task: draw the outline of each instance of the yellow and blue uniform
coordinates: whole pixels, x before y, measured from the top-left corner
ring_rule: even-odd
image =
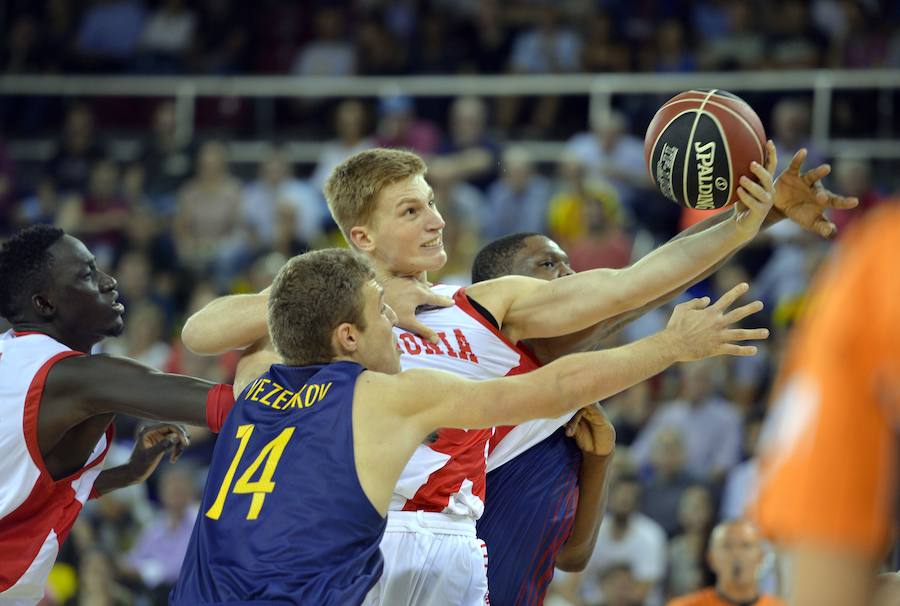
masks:
[[[298,367],[274,365],[244,390],[228,417],[215,446],[200,510],[179,579],[169,596],[171,605],[314,604],[318,606],[361,604],[382,573],[383,559],[378,547],[387,522],[375,509],[361,487],[356,470],[353,445],[352,406],[355,384],[364,367],[345,361],[325,365]]]

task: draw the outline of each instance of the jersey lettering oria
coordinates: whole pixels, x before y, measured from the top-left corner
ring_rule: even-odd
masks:
[[[234,494],[253,494],[252,500],[246,519],[256,521],[264,502],[265,496],[276,488],[273,479],[276,468],[288,442],[295,431],[295,427],[287,427],[263,447],[256,458],[238,479],[233,490]],[[216,520],[220,517],[234,477],[247,446],[254,428],[252,424],[238,426],[237,434],[240,444],[221,485],[216,499],[205,515],[210,518]],[[251,479],[259,470],[264,462],[265,466],[258,480]]]

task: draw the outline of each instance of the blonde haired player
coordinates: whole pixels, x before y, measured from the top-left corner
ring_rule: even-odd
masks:
[[[783,175],[778,189],[773,186],[774,146],[768,143],[768,169],[755,163],[751,168],[759,183],[744,178],[739,194],[742,202],[732,212],[717,216],[623,270],[593,270],[550,282],[518,276],[503,277],[464,289],[436,286],[432,292],[452,297],[456,306],[424,312],[411,321],[414,306],[394,301],[408,326],[420,321],[425,340],[408,331],[398,331],[402,367],[444,369],[475,380],[517,374],[533,369],[533,365],[514,344],[530,338],[546,351],[563,352],[593,342],[592,326],[663,300],[700,279],[755,236],[767,218],[776,220],[786,213],[810,229],[827,236],[833,228],[823,216],[824,206],[850,204],[834,195],[822,195],[799,175],[802,154]],[[402,474],[395,490],[382,549],[385,554],[383,603],[394,605],[482,604],[487,600],[486,551],[475,537],[475,521],[484,510],[485,456],[490,430],[443,430],[432,443],[420,445]],[[325,187],[332,213],[350,245],[372,257],[384,281],[412,279],[427,288],[426,272],[441,268],[447,260],[441,237],[444,223],[425,177],[425,163],[412,153],[378,148],[356,154],[337,167]],[[203,354],[250,346],[243,363],[264,369],[273,359],[267,350],[264,308],[267,292],[219,299],[190,318],[182,337],[190,348]],[[519,444],[507,446],[512,455],[546,438],[569,417],[536,423]],[[720,353],[749,355],[756,349],[730,345]],[[829,169],[820,167],[806,174],[815,182]]]

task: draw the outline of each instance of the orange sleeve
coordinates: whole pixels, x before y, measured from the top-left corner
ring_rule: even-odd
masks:
[[[842,245],[815,284],[811,302],[793,336],[785,367],[779,379],[762,444],[761,490],[753,512],[763,532],[782,544],[800,541],[820,543],[853,550],[875,559],[881,558],[892,537],[897,453],[896,435],[900,395],[900,281],[896,264],[900,256],[900,211],[874,212]]]
[[[707,588],[681,597],[675,598],[669,601],[666,606],[719,606],[723,603],[717,598],[714,589]]]

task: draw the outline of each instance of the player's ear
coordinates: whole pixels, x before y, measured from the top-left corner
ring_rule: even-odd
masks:
[[[51,318],[55,312],[55,306],[45,294],[34,294],[31,298],[31,305],[35,312],[42,318]]]
[[[357,351],[359,344],[359,334],[356,328],[353,324],[345,322],[336,327],[333,333],[332,340],[333,350],[339,355],[346,355],[351,354]]]
[[[356,248],[364,252],[371,252],[374,248],[375,242],[369,229],[365,226],[354,226],[349,230],[350,243]]]

